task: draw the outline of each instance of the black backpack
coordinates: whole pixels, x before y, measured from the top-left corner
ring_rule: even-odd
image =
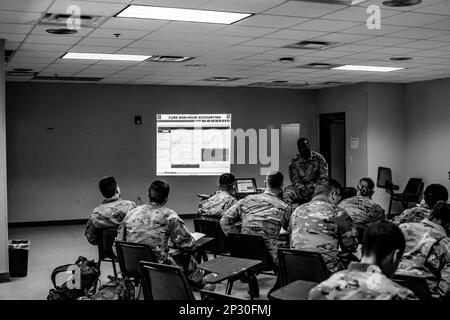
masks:
[[[97,263],[93,260],[88,260],[87,258],[80,256],[74,264],[69,264],[57,267],[52,271],[51,278],[54,288],[50,290],[47,300],[74,300],[80,297],[87,295],[95,291],[100,274]],[[80,271],[80,288],[69,288],[66,282],[59,286],[56,285],[56,275],[63,272],[67,272],[68,268],[76,264]]]

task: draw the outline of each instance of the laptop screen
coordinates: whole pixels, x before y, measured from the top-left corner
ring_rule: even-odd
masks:
[[[257,193],[257,191],[255,179],[251,178],[247,178],[245,179],[236,179],[236,192],[239,193],[248,193],[246,194],[253,193]]]

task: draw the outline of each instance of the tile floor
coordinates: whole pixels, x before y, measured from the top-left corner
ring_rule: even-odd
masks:
[[[72,225],[70,226],[36,227],[18,228],[10,228],[9,233],[9,239],[29,239],[31,246],[29,254],[28,267],[28,273],[27,277],[19,278],[11,278],[11,282],[0,283],[0,299],[35,300],[39,300],[46,299],[49,291],[52,287],[50,276],[53,269],[58,266],[74,262],[78,256],[84,256],[90,259],[98,259],[97,248],[89,244],[84,236],[84,225]],[[260,290],[260,296],[258,299],[267,299],[267,294],[270,289],[275,283],[275,277],[268,275],[258,275]],[[248,286],[240,281],[236,281],[233,287],[232,295],[245,299],[250,299],[247,290]],[[111,264],[104,262],[101,268],[101,281],[105,282],[108,274],[113,274]],[[217,285],[215,292],[224,293],[226,283],[224,282]],[[192,220],[186,220],[189,230],[194,230]],[[193,294],[199,299],[198,291]]]

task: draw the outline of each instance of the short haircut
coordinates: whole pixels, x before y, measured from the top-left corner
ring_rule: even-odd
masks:
[[[366,178],[362,178],[359,183],[359,190],[361,195],[363,196],[367,196],[371,197],[373,195],[375,186],[374,182],[371,178],[367,177],[364,177]]]
[[[282,173],[278,171],[274,172],[270,172],[267,176],[266,180],[268,185],[271,189],[281,189],[282,187],[284,178]]]
[[[329,195],[333,189],[338,189],[340,193],[341,185],[337,180],[331,178],[323,181],[315,187],[315,190],[314,195]]]
[[[111,198],[115,195],[117,188],[117,183],[114,177],[112,176],[106,176],[99,181],[99,187],[100,191],[105,198]]]
[[[436,203],[441,200],[443,201],[447,201],[449,196],[448,192],[446,187],[440,184],[430,184],[432,185],[428,185],[424,192],[424,199],[426,204],[432,208],[433,208]]]
[[[300,137],[297,141],[297,146],[299,147],[303,145],[308,145],[309,147],[309,143],[308,139],[307,139],[303,137],[301,139]]]
[[[405,238],[403,233],[399,227],[395,224],[385,220],[378,221],[369,225],[364,234],[362,245],[362,254],[365,256],[375,255],[378,264],[379,263],[394,250],[399,250],[403,255],[405,248]]]
[[[235,182],[235,177],[233,174],[227,173],[223,173],[219,178],[219,185],[225,187],[231,187]]]
[[[435,205],[430,215],[430,219],[440,219],[443,225],[448,224],[450,223],[450,204],[444,201],[438,201]]]
[[[158,180],[155,180],[150,186],[148,190],[148,196],[150,201],[153,202],[160,204],[164,203],[168,196],[169,195],[170,187],[166,182]]]

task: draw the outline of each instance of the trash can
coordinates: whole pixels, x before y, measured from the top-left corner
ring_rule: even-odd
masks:
[[[10,240],[8,244],[9,244],[9,277],[23,277],[27,276],[28,264],[28,254],[30,246],[30,240]]]

